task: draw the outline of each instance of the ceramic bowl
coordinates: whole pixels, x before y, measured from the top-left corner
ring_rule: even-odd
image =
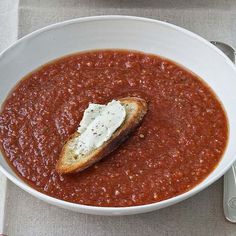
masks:
[[[236,70],[233,64],[222,52],[212,45],[206,40],[195,34],[177,26],[167,23],[155,20],[130,16],[96,16],[92,17],[80,18],[52,25],[36,31],[20,39],[7,49],[0,56],[0,75],[1,79],[0,94],[0,101],[3,102],[8,93],[20,79],[31,71],[53,59],[69,54],[85,50],[115,48],[136,50],[159,55],[171,59],[184,66],[198,75],[213,89],[222,102],[227,114],[229,123],[229,139],[226,151],[217,167],[205,180],[189,191],[185,193],[163,201],[146,205],[127,207],[98,207],[81,205],[68,202],[53,198],[37,191],[26,184],[13,172],[2,156],[0,156],[0,170],[13,182],[21,188],[36,197],[51,204],[71,210],[83,213],[102,215],[122,215],[142,213],[160,209],[179,202],[192,196],[205,188],[214,182],[225,173],[236,159],[236,99],[235,95],[236,83]]]

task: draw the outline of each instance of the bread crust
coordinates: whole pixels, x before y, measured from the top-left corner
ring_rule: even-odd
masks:
[[[135,110],[127,116],[123,123],[114,133],[109,140],[105,142],[102,146],[93,151],[86,156],[83,161],[77,161],[69,165],[65,164],[65,160],[71,156],[68,155],[74,155],[68,147],[70,142],[75,138],[81,135],[77,132],[73,133],[68,139],[63,147],[59,157],[59,159],[56,165],[56,169],[59,174],[66,174],[79,172],[87,168],[109,154],[120,146],[128,137],[131,133],[133,131],[139,126],[143,118],[147,112],[148,108],[146,101],[143,99],[135,97],[128,97],[119,99],[122,105],[126,106],[132,105],[130,106],[135,106]]]

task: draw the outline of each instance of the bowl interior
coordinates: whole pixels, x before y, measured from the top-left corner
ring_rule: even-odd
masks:
[[[131,49],[160,55],[173,60],[189,69],[198,75],[210,85],[224,105],[228,117],[230,130],[230,135],[227,149],[221,161],[215,170],[201,183],[182,197],[185,198],[200,190],[221,176],[229,167],[235,159],[236,155],[236,113],[236,100],[234,94],[234,88],[236,88],[236,71],[232,63],[218,50],[208,42],[196,35],[175,26],[161,22],[141,18],[117,16],[108,16],[106,17],[94,17],[74,20],[50,26],[25,37],[7,50],[0,57],[0,71],[2,82],[0,89],[0,102],[3,102],[5,98],[11,89],[22,77],[31,71],[51,60],[68,54],[86,50],[112,48]],[[8,175],[17,177],[9,167],[3,158],[0,156],[0,164]],[[158,203],[153,209],[172,204],[178,200],[170,200],[168,204]],[[25,184],[20,180],[23,186]]]

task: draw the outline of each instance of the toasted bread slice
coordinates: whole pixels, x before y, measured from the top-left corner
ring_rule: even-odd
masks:
[[[79,157],[76,153],[75,155],[75,150],[71,149],[71,144],[74,140],[74,139],[80,135],[78,132],[76,132],[70,136],[68,140],[63,147],[63,148],[59,157],[59,160],[56,166],[57,173],[64,174],[75,173],[81,171],[90,166],[109,154],[117,148],[124,140],[128,138],[129,134],[140,124],[143,118],[147,112],[147,104],[145,100],[139,98],[133,97],[126,97],[128,98],[123,98],[119,100],[124,107],[126,111],[126,115],[125,119],[122,124],[113,134],[109,140],[104,143],[98,148],[92,151],[85,156]]]

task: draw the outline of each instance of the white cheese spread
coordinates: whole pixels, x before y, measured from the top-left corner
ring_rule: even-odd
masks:
[[[85,111],[79,127],[77,131],[81,134],[73,141],[71,148],[76,151],[74,153],[80,156],[83,156],[89,153],[95,149],[103,145],[106,141],[110,139],[113,134],[122,124],[126,116],[126,112],[124,108],[119,101],[114,100],[105,105],[93,104],[89,104],[89,107]]]

